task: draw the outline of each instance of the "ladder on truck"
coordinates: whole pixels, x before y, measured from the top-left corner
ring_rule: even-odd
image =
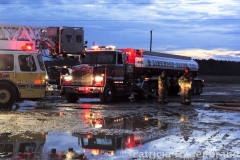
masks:
[[[9,25],[0,25],[0,49],[5,50],[21,50],[21,47],[27,44],[31,44],[33,49],[50,49],[50,54],[55,55],[77,55],[84,54],[87,42],[88,41],[84,42],[84,32],[82,27],[47,27],[31,26]]]
[[[43,31],[47,29],[47,27],[28,26],[8,25],[0,25],[0,49],[7,50],[18,50],[27,43],[30,43],[35,50],[36,46],[36,42],[47,37],[43,33]]]

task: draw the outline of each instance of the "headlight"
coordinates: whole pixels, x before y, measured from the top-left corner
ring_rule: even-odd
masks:
[[[103,81],[103,77],[100,76],[96,76],[95,79],[96,82]]]
[[[64,80],[69,81],[73,80],[72,79],[72,76],[66,76],[65,75]]]

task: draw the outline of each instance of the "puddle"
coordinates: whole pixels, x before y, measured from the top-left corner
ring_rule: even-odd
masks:
[[[208,109],[210,104],[202,103],[194,103],[189,106],[183,106],[177,103],[154,107],[154,104],[141,105],[137,104],[135,108],[130,109],[126,109],[133,104],[123,105],[119,110],[116,104],[113,108],[109,105],[99,109],[99,105],[81,104],[84,109],[64,108],[59,107],[46,110],[39,110],[32,107],[33,111],[26,110],[23,112],[7,111],[0,115],[0,157],[7,159],[68,159],[66,158],[79,159],[117,159],[122,160],[129,159],[186,159],[190,158],[201,159],[210,159],[214,157],[218,157],[218,159],[226,159],[230,156],[239,157],[240,139],[239,122],[240,124],[239,112],[228,111],[213,109]],[[3,131],[10,131],[5,133]]]
[[[131,155],[130,150],[137,148],[136,152],[142,151],[141,148],[143,149],[148,146],[147,143],[154,141],[159,140],[159,144],[166,136],[181,132],[183,126],[188,124],[187,119],[184,115],[166,113],[163,112],[153,113],[144,112],[140,114],[136,114],[122,115],[110,117],[102,117],[101,115],[90,112],[86,112],[81,117],[85,123],[93,127],[87,132],[75,132],[71,133],[61,132],[52,132],[50,128],[48,133],[46,130],[42,132],[25,132],[20,134],[2,133],[0,136],[0,154],[1,158],[11,158],[15,159],[19,158],[32,159],[70,158],[81,159],[85,157],[89,159],[96,158],[106,158],[123,159],[134,157],[136,155]],[[39,118],[30,118],[25,115],[26,119],[33,122],[34,121],[38,122]],[[24,120],[18,122],[18,125],[24,126]],[[178,139],[182,139],[183,135],[177,135]],[[2,115],[2,120],[6,119]],[[177,118],[175,121],[173,117]],[[170,114],[171,117],[167,116]]]

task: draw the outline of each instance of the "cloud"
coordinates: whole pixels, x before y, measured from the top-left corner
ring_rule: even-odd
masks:
[[[212,50],[194,49],[187,49],[185,50],[179,50],[171,51],[167,52],[170,54],[183,55],[188,56],[193,58],[191,59],[209,59],[224,60],[235,61],[239,61],[240,63],[240,52],[238,51],[233,51],[225,49],[216,49]]]

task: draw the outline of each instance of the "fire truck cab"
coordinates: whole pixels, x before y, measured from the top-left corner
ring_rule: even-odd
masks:
[[[49,86],[49,90],[46,91],[47,81],[47,76],[44,63],[41,54],[36,52],[28,51],[20,51],[4,50],[0,50],[0,107],[8,107],[13,105],[13,103],[18,101],[21,99],[38,99],[46,97],[46,95],[53,96],[59,96],[58,91],[54,91],[54,89]]]
[[[52,56],[77,55],[84,53],[83,35],[83,31],[81,27],[41,27],[27,26],[5,25],[0,25],[0,107],[11,107],[16,102],[22,99],[38,99],[51,97],[60,97],[60,90],[57,89],[56,85],[48,85],[48,78],[43,59],[43,54],[48,53]]]
[[[124,58],[125,58],[123,52],[114,48],[116,47],[110,46],[102,47],[94,47],[90,50],[87,50],[84,58],[81,58],[81,64],[76,66],[72,66],[72,78],[70,82],[65,81],[62,85],[65,90],[66,99],[70,102],[76,102],[79,97],[99,97],[102,102],[111,102],[114,98],[115,95],[130,95],[132,92],[132,88],[130,83],[130,79],[133,67],[133,64],[126,64]]]

